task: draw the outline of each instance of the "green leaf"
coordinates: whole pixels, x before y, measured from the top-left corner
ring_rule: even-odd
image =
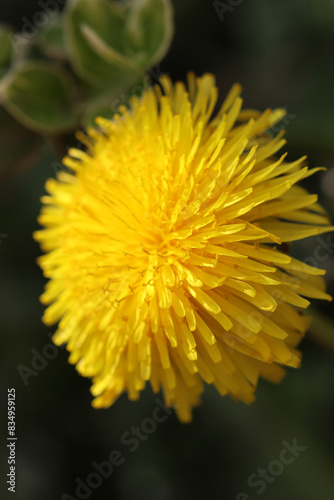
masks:
[[[12,69],[0,83],[0,98],[4,106],[16,119],[27,127],[42,133],[55,133],[73,129],[77,124],[77,114],[74,109],[73,103],[74,85],[68,74],[58,68],[47,63],[27,61],[18,65]]]
[[[0,107],[0,149],[1,153],[0,160],[0,181],[6,180],[18,174],[22,173],[34,164],[42,150],[43,140],[41,136],[34,133],[24,127],[15,120],[4,108]]]
[[[10,28],[4,25],[0,25],[0,68],[5,68],[9,66],[11,59],[12,51],[12,47],[11,45],[9,36],[11,32]]]
[[[61,16],[56,16],[58,17],[51,21],[42,29],[38,38],[38,44],[43,51],[49,56],[61,59],[66,59],[66,49],[65,38],[64,34],[63,21]]]
[[[103,41],[100,36],[96,33],[87,25],[82,25],[82,32],[90,46],[107,62],[120,68],[124,67],[124,70],[129,70],[135,73],[141,74],[142,72],[141,68],[132,60],[114,49]]]
[[[123,78],[124,72],[133,77],[136,73],[135,66],[127,61],[124,44],[125,10],[120,5],[102,0],[72,0],[67,5],[65,12],[65,35],[70,59],[74,68],[82,78],[93,84],[110,86],[118,80]]]
[[[154,65],[160,61],[166,53],[170,45],[173,35],[173,14],[171,2],[168,0],[132,0],[126,24],[126,41],[132,52],[134,58],[143,65]]]

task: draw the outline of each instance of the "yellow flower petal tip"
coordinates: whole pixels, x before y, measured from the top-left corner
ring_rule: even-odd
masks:
[[[192,408],[199,403],[204,381],[215,385],[220,394],[251,403],[259,376],[279,383],[285,372],[282,365],[299,367],[300,353],[296,349],[310,322],[300,311],[309,305],[307,298],[331,299],[324,291],[323,270],[287,256],[280,244],[333,230],[315,195],[309,194],[297,183],[318,170],[306,167],[304,158],[288,163],[285,155],[278,158],[274,156],[285,143],[280,133],[274,138],[268,131],[284,114],[284,110],[241,110],[240,85],[233,86],[217,114],[213,116],[218,94],[214,77],[208,73],[199,78],[189,73],[187,86],[163,77],[159,86],[149,90],[139,99],[132,99],[130,109],[122,107],[112,121],[98,117],[96,127],[79,134],[87,150],[71,149],[63,162],[69,169],[48,180],[39,222],[44,228],[33,234],[45,253],[38,261],[49,281],[41,299],[47,306],[43,319],[47,325],[59,323],[53,340],[58,344],[67,343],[71,363],[75,363],[79,373],[92,379],[93,407],[109,407],[124,390],[135,401],[149,380],[155,393],[162,389],[166,405],[173,407],[182,422],[190,421]]]

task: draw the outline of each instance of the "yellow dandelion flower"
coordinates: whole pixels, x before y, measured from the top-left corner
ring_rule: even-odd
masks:
[[[317,197],[296,184],[320,169],[305,167],[305,157],[293,162],[274,156],[285,143],[281,132],[274,138],[267,131],[285,115],[283,109],[265,111],[243,110],[239,84],[233,86],[217,114],[212,116],[218,97],[214,76],[206,74],[199,79],[189,74],[187,87],[163,76],[160,86],[147,90],[140,99],[132,98],[130,109],[122,107],[113,120],[97,119],[97,126],[77,135],[86,146],[86,152],[72,148],[63,163],[71,170],[59,172],[56,179],[48,179],[39,222],[45,227],[33,235],[46,253],[38,261],[49,281],[40,300],[48,306],[42,319],[48,325],[59,322],[53,341],[58,345],[66,343],[70,354],[69,360],[83,376],[92,378],[93,406],[108,407],[126,390],[131,400],[136,400],[149,380],[155,393],[162,389],[166,405],[174,406],[180,421],[191,421],[191,410],[199,401],[204,382],[215,385],[219,393],[251,403],[259,376],[278,383],[284,374],[283,366],[299,367],[300,353],[296,348],[310,323],[300,311],[310,304],[305,297],[331,300],[324,290],[323,271],[286,255],[281,249],[284,243],[333,230],[323,209],[317,202]]]

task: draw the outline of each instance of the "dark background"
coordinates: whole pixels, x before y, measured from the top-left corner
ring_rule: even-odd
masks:
[[[247,493],[251,499],[276,500],[311,500],[333,498],[334,347],[331,304],[312,301],[316,319],[302,344],[303,364],[300,370],[289,369],[287,376],[279,387],[260,380],[255,404],[248,406],[222,397],[211,387],[207,387],[201,407],[195,408],[193,422],[188,425],[180,424],[173,414],[133,452],[119,441],[122,434],[152,415],[156,402],[149,386],[138,402],[129,402],[125,394],[108,410],[91,409],[90,381],[78,375],[73,366],[67,364],[67,351],[54,348],[55,358],[24,383],[17,368],[21,364],[31,369],[34,352],[42,353],[49,341],[49,331],[40,321],[43,310],[39,300],[45,281],[35,261],[41,251],[30,235],[39,227],[36,221],[46,178],[54,176],[52,151],[46,148],[42,160],[25,173],[0,187],[0,232],[9,236],[0,240],[1,292],[1,320],[3,334],[1,392],[1,483],[6,497],[7,452],[5,447],[7,387],[15,387],[17,411],[17,493],[7,497],[19,500],[58,500],[66,492],[75,498],[76,478],[86,479],[93,470],[92,462],[106,461],[111,450],[120,449],[126,461],[88,497],[94,499],[196,500],[201,498],[234,500],[241,491]],[[222,98],[234,81],[243,84],[245,106],[263,110],[267,107],[287,107],[286,132],[290,161],[307,153],[311,166],[327,166],[327,172],[318,173],[304,184],[314,193],[319,193],[320,200],[334,219],[334,64],[334,3],[330,0],[233,1],[221,20],[211,1],[175,1],[175,35],[171,49],[159,68],[174,79],[184,79],[189,69],[199,74],[209,71],[216,75]],[[246,483],[249,476],[279,458],[285,440],[292,445],[294,439],[306,449],[269,484],[261,495]],[[19,32],[23,25],[22,16],[30,19],[40,8],[37,2],[30,0],[1,1],[1,21],[10,22]],[[317,245],[315,237],[292,246],[293,253],[301,259],[313,253]],[[334,294],[334,274],[333,253],[320,265],[328,270],[326,277],[329,294]]]

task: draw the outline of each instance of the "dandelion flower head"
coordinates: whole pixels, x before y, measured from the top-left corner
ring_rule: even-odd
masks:
[[[278,383],[285,373],[284,366],[299,367],[301,353],[296,349],[310,322],[303,312],[311,298],[331,300],[324,290],[323,270],[291,257],[283,251],[285,243],[332,230],[326,214],[313,195],[297,184],[320,169],[306,167],[304,157],[292,162],[275,154],[284,146],[283,132],[274,136],[269,131],[285,114],[285,110],[243,110],[239,84],[233,86],[218,112],[214,113],[218,95],[214,77],[208,73],[199,78],[189,74],[187,86],[163,76],[160,84],[144,92],[142,98],[132,98],[129,109],[123,106],[112,120],[97,118],[97,125],[77,134],[86,147],[85,151],[72,148],[64,161],[69,170],[58,173],[57,179],[48,179],[39,222],[44,228],[34,233],[45,254],[38,259],[48,281],[41,301],[48,305],[43,318],[46,325],[59,324],[53,340],[58,345],[66,343],[71,361],[80,374],[91,378],[94,407],[108,407],[125,391],[131,400],[138,399],[148,380],[154,392],[162,390],[166,405],[174,407],[180,421],[191,421],[192,408],[199,403],[204,383],[214,384],[220,394],[251,403],[259,376]]]

